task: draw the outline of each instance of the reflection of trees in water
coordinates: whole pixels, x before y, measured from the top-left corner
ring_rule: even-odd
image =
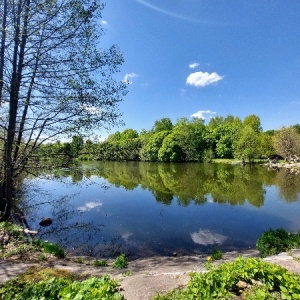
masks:
[[[55,196],[49,191],[44,191],[40,185],[34,185],[34,182],[30,182],[30,187],[25,190],[22,201],[20,201],[19,207],[26,217],[31,229],[38,230],[38,237],[42,238],[43,240],[48,239],[53,242],[57,243],[66,249],[71,250],[68,246],[72,245],[72,248],[78,248],[80,253],[93,254],[91,251],[92,247],[90,242],[99,232],[103,230],[103,225],[100,225],[90,220],[86,220],[80,217],[81,213],[80,209],[71,203],[77,194],[61,196]],[[52,225],[48,227],[43,227],[39,225],[40,219],[42,217],[50,217],[53,221]]]
[[[281,169],[278,173],[277,177],[276,178],[276,184],[277,184],[280,195],[280,196],[288,202],[292,202],[297,201],[299,196],[300,190],[300,176],[298,175],[292,174],[288,171],[290,170],[285,170]]]
[[[300,187],[299,183],[300,177],[294,175],[284,178],[281,171],[277,173],[273,170],[269,170],[261,166],[245,166],[225,164],[174,163],[159,163],[129,162],[125,163],[107,162],[101,162],[99,170],[97,174],[117,186],[122,186],[129,190],[139,186],[152,192],[157,201],[169,205],[176,196],[179,205],[186,206],[192,202],[198,204],[204,204],[207,200],[207,195],[210,194],[214,202],[221,203],[229,203],[232,205],[242,205],[247,201],[251,204],[258,207],[264,205],[265,191],[265,186],[278,184],[283,198],[289,201],[294,201],[297,197]]]

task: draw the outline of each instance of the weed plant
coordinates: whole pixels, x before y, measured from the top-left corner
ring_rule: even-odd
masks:
[[[102,261],[96,260],[94,262],[94,266],[97,267],[104,267],[108,266],[107,261],[105,260],[100,260]]]
[[[122,254],[118,256],[115,260],[112,265],[113,268],[120,269],[127,268],[128,264],[128,260],[124,254]]]
[[[21,275],[15,279],[8,282],[0,288],[0,299],[11,300],[37,300],[35,299],[52,300],[56,299],[65,300],[75,299],[88,300],[94,300],[105,299],[120,300],[125,298],[122,295],[118,293],[118,284],[115,280],[111,280],[107,275],[100,278],[91,277],[82,281],[74,280],[70,274],[51,269],[47,269],[37,272],[33,272],[30,274]]]
[[[191,278],[186,288],[182,290],[177,289],[163,295],[159,294],[152,299],[157,300],[177,300],[196,299],[206,300],[217,299],[229,299],[234,298],[251,300],[258,299],[300,299],[300,276],[290,273],[284,268],[271,264],[265,262],[260,259],[249,258],[247,259],[240,257],[233,262],[221,264],[219,267],[214,267],[206,273],[192,273]]]
[[[213,260],[219,260],[223,258],[223,254],[221,250],[218,248],[214,248],[212,252],[212,255],[211,256]]]
[[[34,239],[31,243],[41,250],[42,248],[44,252],[47,253],[51,254],[59,258],[63,258],[65,257],[65,253],[63,249],[58,245],[47,241],[43,241],[40,239]]]
[[[265,257],[270,255],[274,255],[286,251],[288,251],[299,246],[300,242],[300,232],[296,234],[290,233],[283,229],[284,228],[280,228],[276,230],[270,229],[264,233],[260,236],[257,242],[256,247],[260,253],[260,257]]]

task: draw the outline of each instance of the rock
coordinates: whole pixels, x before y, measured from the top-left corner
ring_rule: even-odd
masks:
[[[47,227],[45,226],[50,226],[53,222],[51,218],[44,218],[40,221],[39,225],[42,226]]]

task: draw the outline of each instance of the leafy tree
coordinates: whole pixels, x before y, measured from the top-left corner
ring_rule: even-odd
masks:
[[[118,104],[126,93],[126,83],[113,80],[113,74],[119,71],[119,67],[123,62],[123,57],[115,45],[106,50],[99,49],[98,42],[103,32],[99,26],[99,20],[103,6],[98,0],[63,0],[59,1],[39,0],[19,0],[13,1],[3,0],[0,4],[1,25],[0,42],[0,126],[3,131],[1,138],[3,143],[0,179],[1,183],[0,192],[0,222],[9,217],[14,200],[14,189],[17,178],[25,168],[29,159],[39,146],[46,141],[69,133],[74,134],[97,128],[105,127],[116,124],[119,116]]]
[[[259,140],[259,136],[257,132],[251,127],[249,126],[245,126],[241,131],[241,133],[238,140],[236,141],[234,146],[235,150],[234,155],[235,153],[235,157],[240,159],[247,160],[251,163],[256,158],[260,156],[259,150],[260,148]]]
[[[253,114],[246,117],[245,118],[242,125],[251,127],[254,131],[258,133],[262,131],[262,129],[261,122],[259,117]]]
[[[84,143],[83,137],[81,135],[77,135],[72,137],[71,148],[72,157],[78,157],[82,149],[83,149]]]
[[[173,129],[173,125],[170,119],[168,118],[162,118],[162,119],[155,121],[152,131],[154,132],[167,131],[171,131]]]
[[[287,128],[283,128],[277,131],[276,132],[273,138],[274,144],[274,146],[276,153],[283,157],[287,160],[288,160],[289,162],[293,155],[297,155],[298,156],[300,152],[300,136],[297,132],[297,130],[293,127],[289,127]]]
[[[296,124],[292,126],[292,127],[296,129],[297,133],[300,134],[300,124]]]
[[[186,160],[186,156],[184,150],[182,146],[187,137],[185,132],[172,131],[163,141],[163,143],[158,153],[158,157],[160,161],[171,162],[185,161]]]
[[[137,131],[132,129],[126,129],[121,133],[120,138],[122,141],[130,139],[137,138],[139,136]]]
[[[233,147],[234,143],[238,137],[242,124],[241,120],[230,115],[228,115],[225,119],[220,117],[216,120],[208,125],[208,128],[206,138],[208,144],[208,148],[213,152],[212,156],[223,158],[232,158],[234,155],[234,151]]]
[[[164,139],[168,136],[170,132],[168,131],[160,131],[150,135],[149,139],[144,140],[143,144],[141,148],[140,153],[141,160],[148,161],[158,161],[158,153],[163,143]]]
[[[267,133],[263,132],[259,134],[260,144],[260,151],[259,151],[262,157],[267,158],[272,157],[275,155],[275,151],[273,145],[272,136],[271,136]]]

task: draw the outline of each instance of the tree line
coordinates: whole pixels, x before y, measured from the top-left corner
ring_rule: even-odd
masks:
[[[206,126],[203,119],[195,119],[179,118],[175,124],[168,118],[163,118],[155,122],[151,130],[143,130],[139,132],[133,129],[126,129],[122,132],[118,131],[112,134],[104,141],[100,141],[88,139],[84,141],[83,137],[79,135],[73,136],[71,142],[48,144],[43,145],[39,151],[39,158],[62,157],[70,159],[89,160],[118,161],[184,162],[196,162],[211,161],[215,158],[238,159],[250,163],[257,159],[278,158],[290,161],[297,159],[300,152],[300,124],[275,130],[263,131],[259,117],[255,115],[249,115],[242,120],[229,114],[226,118],[218,116],[211,119]]]

